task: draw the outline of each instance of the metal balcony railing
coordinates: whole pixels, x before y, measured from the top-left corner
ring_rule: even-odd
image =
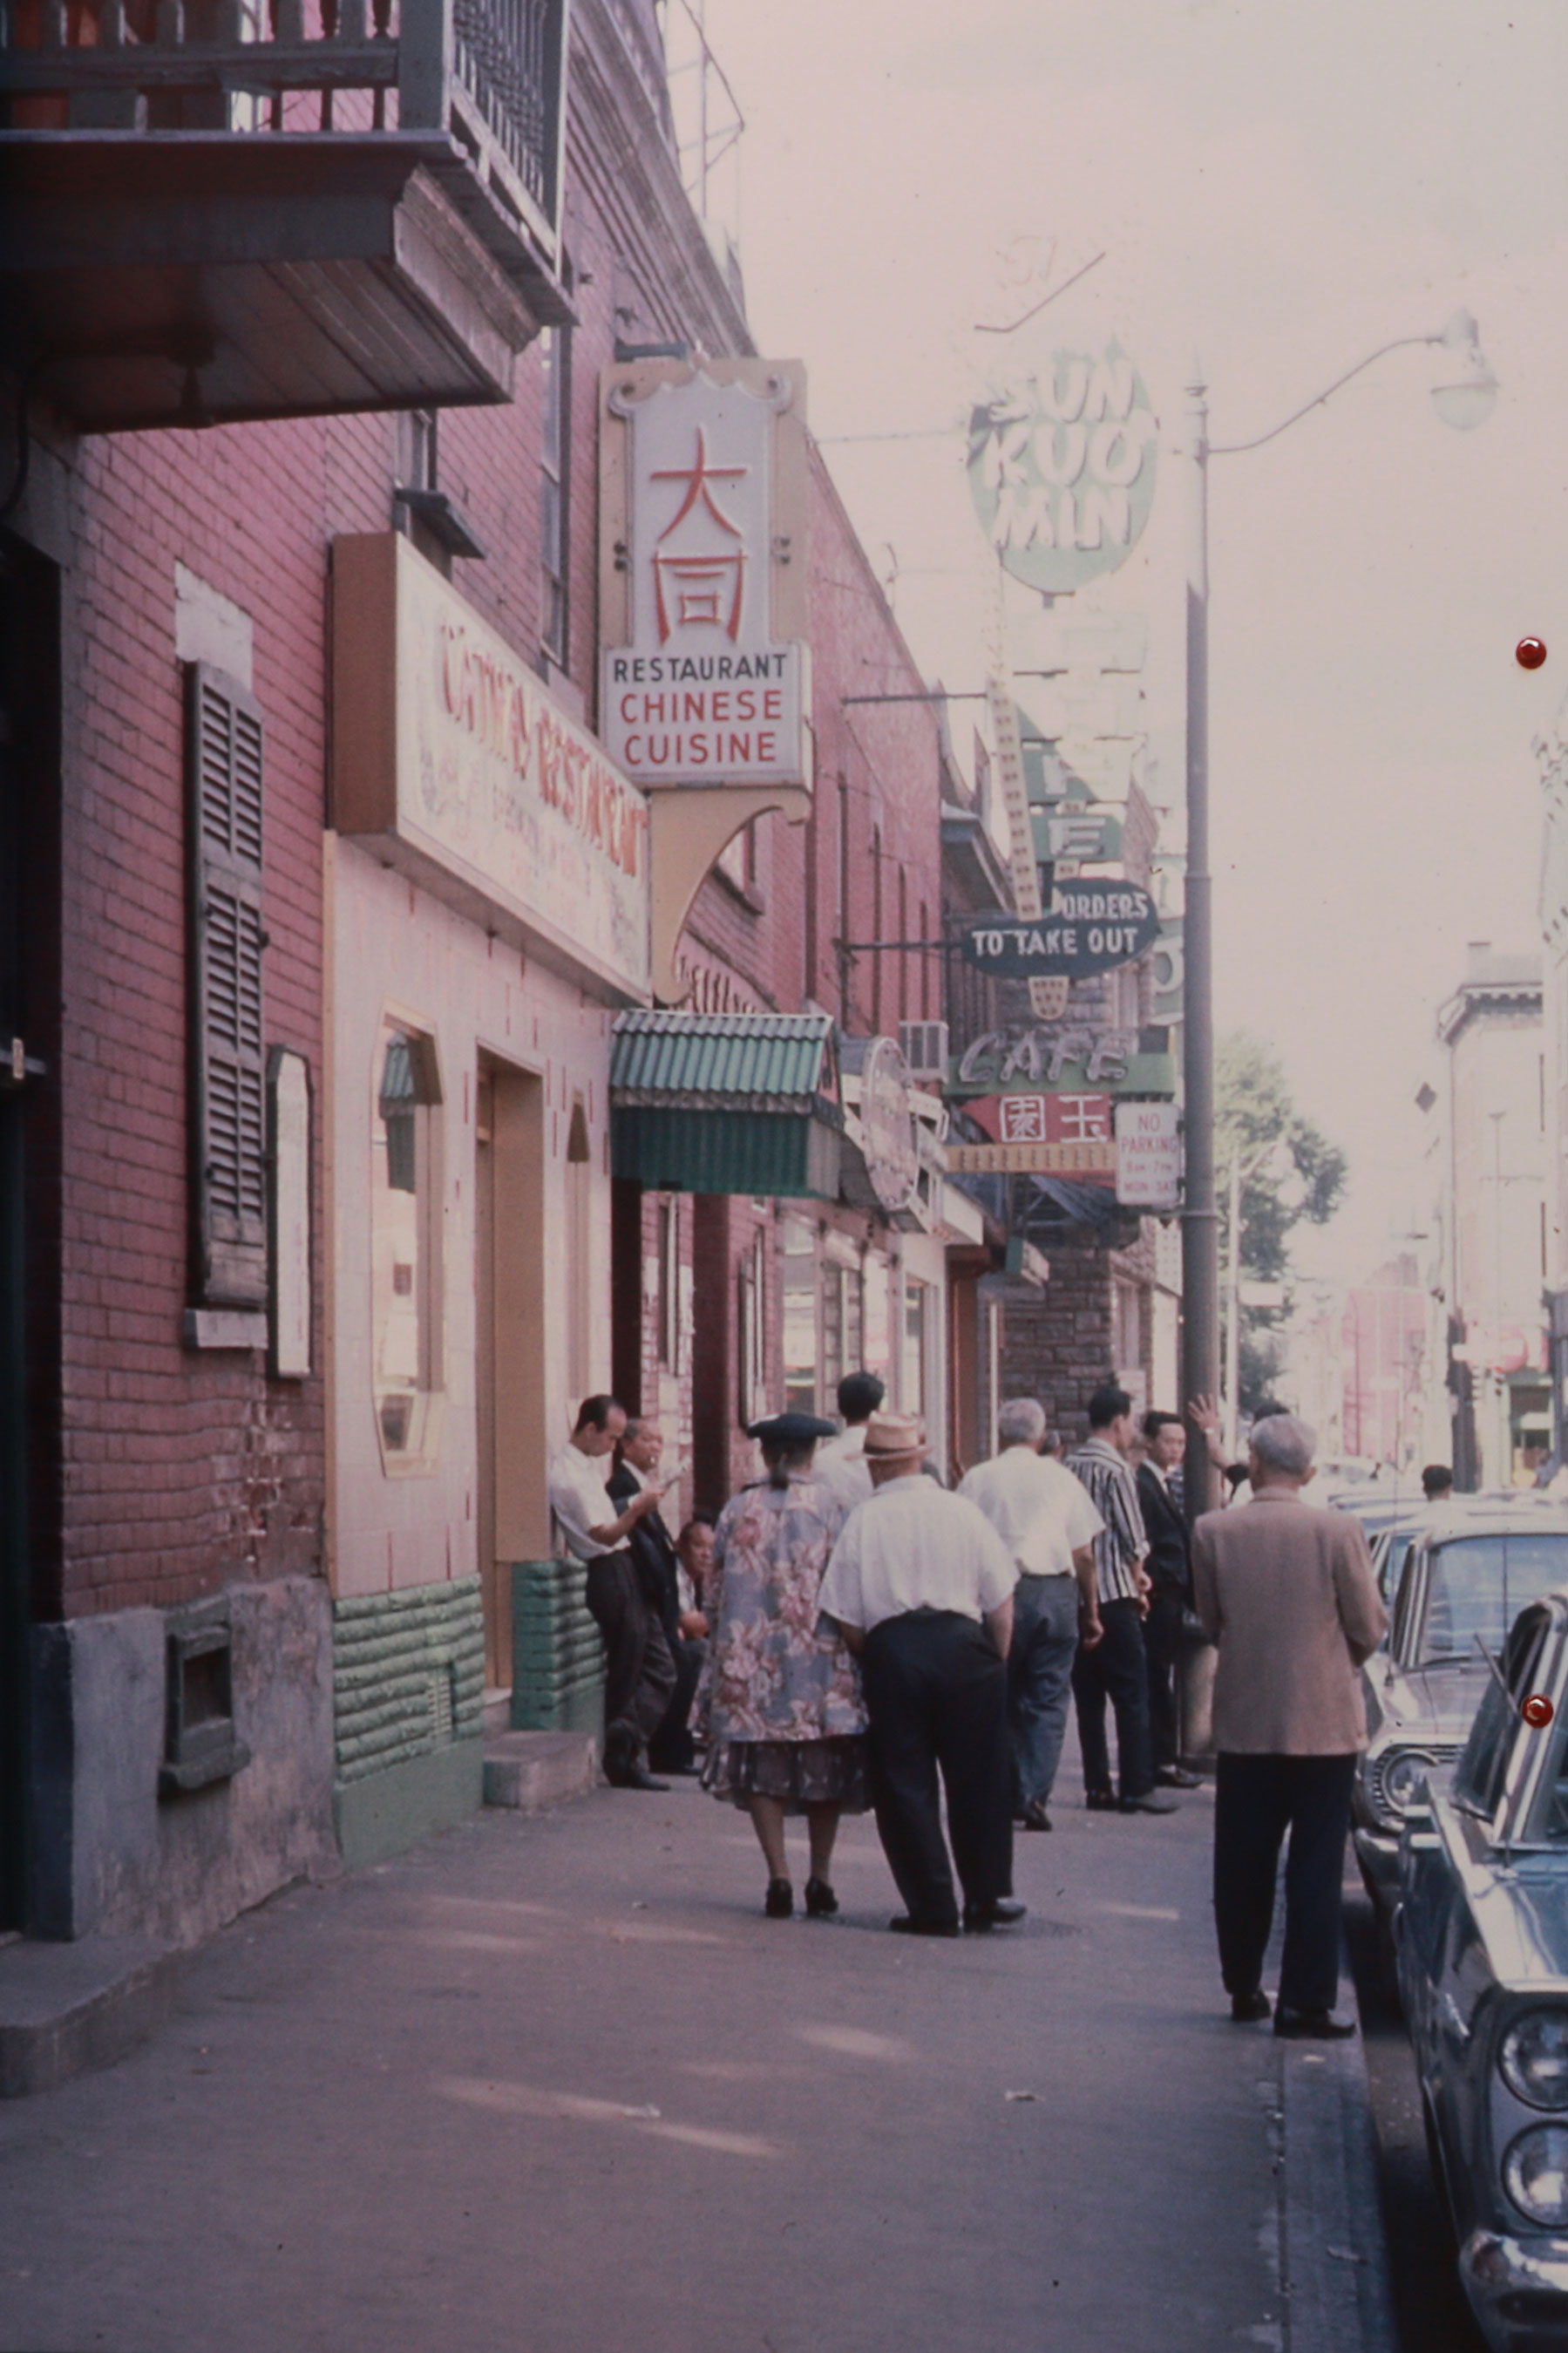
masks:
[[[401,131],[442,132],[456,139],[484,193],[555,257],[568,0],[0,0],[0,130],[226,131],[240,135]]]

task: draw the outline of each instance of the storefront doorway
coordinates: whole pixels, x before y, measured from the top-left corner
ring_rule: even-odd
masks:
[[[476,1087],[475,1407],[477,1451],[476,1535],[484,1622],[486,1685],[492,1691],[510,1690],[512,1681],[511,1569],[514,1563],[548,1556],[546,1384],[544,1089],[539,1077],[480,1053]]]

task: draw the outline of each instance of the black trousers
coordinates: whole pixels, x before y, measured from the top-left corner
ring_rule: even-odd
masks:
[[[1010,1893],[1012,1864],[1011,1758],[1005,1665],[984,1626],[956,1613],[917,1610],[883,1622],[868,1634],[860,1666],[868,1717],[868,1766],[879,1834],[909,1916],[929,1923],[952,1923],[959,1912],[942,1822],[938,1775],[945,1790],[953,1862],[965,1902],[984,1904]]]
[[[1290,1838],[1286,1867],[1286,1930],[1279,1988],[1280,2005],[1294,2010],[1331,2010],[1337,1997],[1342,1926],[1342,1881],[1356,1762],[1354,1755],[1305,1756],[1227,1753],[1217,1757],[1214,1873],[1214,1900],[1223,1980],[1228,1993],[1246,1994],[1258,1989],[1272,1923],[1279,1858],[1287,1830]]]
[[[1073,1684],[1086,1791],[1110,1796],[1112,1786],[1105,1721],[1108,1700],[1115,1713],[1120,1792],[1123,1800],[1145,1795],[1154,1786],[1150,1729],[1148,1672],[1142,1620],[1135,1600],[1116,1599],[1100,1603],[1102,1641],[1087,1651],[1080,1642],[1073,1666]]]
[[[646,1746],[666,1715],[676,1682],[676,1670],[659,1615],[646,1598],[630,1552],[624,1551],[598,1556],[587,1565],[585,1599],[604,1640],[605,1654],[605,1764],[611,1774],[640,1765]]]
[[[1183,1645],[1184,1599],[1178,1592],[1155,1590],[1142,1629],[1147,1671],[1152,1764],[1156,1771],[1178,1764],[1181,1751],[1179,1674]]]
[[[666,1713],[649,1740],[649,1760],[654,1771],[680,1770],[694,1764],[695,1747],[689,1723],[690,1711],[708,1647],[706,1641],[677,1637],[669,1643],[675,1672],[674,1688]]]

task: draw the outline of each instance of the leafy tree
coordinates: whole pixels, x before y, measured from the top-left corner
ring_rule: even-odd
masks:
[[[1222,1282],[1230,1268],[1229,1187],[1233,1155],[1239,1157],[1242,1178],[1240,1192],[1241,1268],[1244,1281],[1287,1282],[1290,1269],[1289,1235],[1302,1220],[1321,1225],[1332,1215],[1342,1197],[1347,1172],[1346,1157],[1295,1105],[1281,1060],[1268,1044],[1247,1031],[1236,1031],[1216,1040],[1215,1179],[1219,1201]],[[1242,1306],[1240,1324],[1240,1406],[1247,1414],[1263,1401],[1279,1367],[1275,1333],[1285,1310]]]

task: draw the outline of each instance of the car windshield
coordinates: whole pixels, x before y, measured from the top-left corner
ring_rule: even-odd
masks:
[[[1433,1547],[1429,1559],[1427,1601],[1421,1664],[1453,1659],[1475,1660],[1477,1638],[1493,1653],[1500,1648],[1506,1629],[1523,1602],[1568,1579],[1568,1531],[1535,1530],[1516,1535],[1495,1533],[1459,1537]]]

